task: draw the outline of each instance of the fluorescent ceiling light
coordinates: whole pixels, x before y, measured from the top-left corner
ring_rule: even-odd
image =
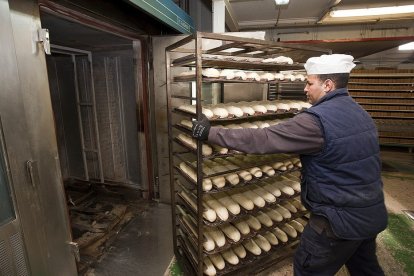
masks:
[[[333,17],[346,17],[369,16],[374,16],[390,14],[394,15],[396,14],[413,13],[414,11],[414,5],[405,5],[401,6],[394,6],[384,7],[372,8],[358,9],[334,10],[330,12],[330,16]]]
[[[414,42],[409,42],[411,43],[404,44],[399,46],[398,49],[399,50],[414,50]]]
[[[285,5],[289,4],[289,0],[275,0],[276,5]]]

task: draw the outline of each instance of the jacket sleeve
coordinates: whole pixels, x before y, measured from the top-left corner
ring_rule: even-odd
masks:
[[[283,123],[260,129],[229,129],[214,127],[210,129],[208,140],[211,143],[224,147],[248,153],[264,154],[269,153],[285,153],[310,154],[319,152],[322,148],[324,143],[324,139],[321,128],[320,123],[318,118],[308,113],[301,113]]]

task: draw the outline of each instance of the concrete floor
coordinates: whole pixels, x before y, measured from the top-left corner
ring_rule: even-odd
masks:
[[[171,226],[171,215],[170,206],[165,204],[152,203],[147,205],[144,212],[132,220],[120,233],[118,238],[112,245],[108,252],[95,268],[88,276],[99,276],[108,275],[115,276],[119,275],[126,276],[132,275],[137,276],[156,276],[164,274],[170,263],[173,256]],[[403,150],[392,150],[388,149],[381,152],[384,165],[384,170],[383,174],[385,198],[388,209],[392,212],[400,212],[404,209],[414,209],[414,185],[412,185],[414,180],[414,155]],[[392,273],[387,275],[404,275],[399,266],[392,258],[391,254],[386,249],[379,247],[379,253],[383,258],[383,265],[387,266],[386,271],[391,272],[399,272],[396,274]],[[292,275],[292,270],[291,259],[285,259],[287,260],[259,275]],[[339,275],[347,275],[345,272]]]
[[[119,234],[117,238],[103,258],[88,275],[89,276],[148,276],[154,276],[163,275],[172,259],[173,255],[171,211],[169,204],[148,203],[144,212],[142,212],[129,223]]]

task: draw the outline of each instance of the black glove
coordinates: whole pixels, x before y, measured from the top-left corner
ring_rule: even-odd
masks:
[[[207,117],[203,114],[202,113],[202,118],[200,121],[194,120],[196,121],[192,121],[192,137],[193,137],[201,141],[207,141],[211,125]]]

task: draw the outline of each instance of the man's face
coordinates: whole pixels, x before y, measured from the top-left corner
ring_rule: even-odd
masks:
[[[304,91],[306,94],[309,103],[314,104],[326,94],[327,93],[323,90],[325,89],[325,84],[319,79],[317,75],[308,75],[307,78],[307,83],[304,89]]]

